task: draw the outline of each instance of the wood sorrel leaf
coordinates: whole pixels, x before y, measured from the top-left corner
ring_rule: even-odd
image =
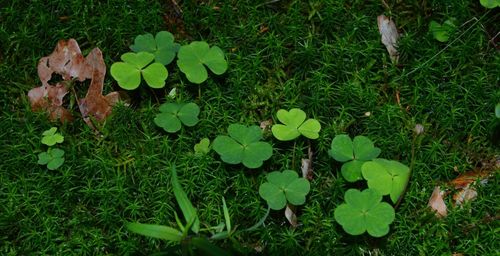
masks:
[[[404,190],[409,179],[409,168],[405,165],[396,161],[381,159],[375,159],[365,163],[361,166],[363,176],[368,182],[368,187],[378,191],[381,195],[385,195],[389,194],[393,203],[396,203],[399,197]]]
[[[276,210],[283,209],[286,205],[287,201],[293,205],[300,205],[305,203],[305,196],[310,192],[310,185],[308,180],[304,178],[299,178],[297,172],[290,170],[286,170],[282,172],[272,172],[267,175],[268,182],[263,183],[259,188],[259,193],[264,200],[266,200],[270,208]]]
[[[345,194],[345,203],[342,204],[335,209],[334,216],[336,220],[343,228],[346,232],[352,235],[360,235],[367,231],[372,236],[377,237],[381,237],[385,235],[389,232],[389,224],[392,223],[395,217],[395,213],[393,207],[385,202],[381,202],[382,196],[376,190],[368,188],[361,192],[356,189],[349,189]]]
[[[222,74],[226,71],[228,66],[224,54],[218,46],[209,47],[208,43],[201,41],[195,41],[187,45],[181,46],[179,50],[177,64],[180,69],[186,76],[189,81],[193,83],[200,84],[208,78],[208,74],[205,65],[214,73],[218,75]]]
[[[189,127],[196,125],[199,121],[198,117],[200,110],[198,106],[194,103],[166,103],[161,105],[159,109],[160,113],[156,115],[154,119],[154,123],[158,126],[163,128],[166,132],[172,133],[176,132],[180,130],[183,124]]]
[[[316,139],[319,137],[319,133],[321,126],[319,122],[314,119],[310,119],[306,120],[306,113],[300,109],[294,108],[289,111],[282,109],[278,110],[277,115],[278,120],[284,124],[276,124],[272,126],[272,132],[275,138],[282,141],[287,141],[292,140],[296,138],[302,134],[306,137],[312,139]]]
[[[134,44],[129,47],[135,52],[148,52],[154,54],[156,63],[157,62],[163,65],[167,65],[172,62],[176,54],[180,47],[180,45],[174,42],[174,36],[170,33],[166,31],[159,31],[154,38],[152,34],[147,33],[147,34],[137,36],[134,41]]]

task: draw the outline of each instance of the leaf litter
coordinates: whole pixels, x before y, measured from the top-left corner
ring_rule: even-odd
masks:
[[[70,121],[74,119],[69,109],[63,107],[64,98],[72,87],[71,85],[74,80],[81,82],[91,78],[91,82],[86,95],[82,100],[77,98],[78,106],[85,122],[94,130],[96,129],[91,119],[101,121],[110,115],[113,105],[117,103],[120,99],[120,94],[117,92],[112,92],[105,96],[102,93],[106,68],[100,48],[95,48],[85,57],[83,56],[76,40],[71,39],[67,40],[60,40],[52,53],[48,56],[41,58],[37,66],[39,78],[42,83],[41,87],[36,87],[27,92],[31,105],[33,111],[47,111],[51,120]],[[61,75],[63,80],[52,85],[48,82],[52,79],[53,74]]]
[[[476,189],[477,186],[483,186],[487,183],[489,178],[497,171],[500,170],[500,158],[496,157],[491,161],[483,163],[482,167],[464,173],[446,184],[455,191],[452,196],[453,201],[452,202],[453,207],[461,206],[467,202],[474,200],[478,196]],[[440,218],[447,216],[447,207],[444,200],[447,195],[453,193],[448,189],[443,189],[439,186],[436,186],[429,200],[428,205],[432,210],[436,212],[436,216]]]
[[[399,57],[399,53],[397,50],[397,43],[399,36],[396,26],[393,20],[388,17],[384,15],[379,15],[377,18],[377,22],[380,35],[381,33],[381,42],[385,45],[388,52],[390,56],[391,60],[394,64],[397,64]]]

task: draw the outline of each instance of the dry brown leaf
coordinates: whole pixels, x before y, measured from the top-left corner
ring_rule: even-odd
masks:
[[[293,210],[292,210],[288,204],[285,210],[285,216],[290,224],[294,227],[297,227],[298,225],[297,221],[297,217]]]
[[[436,212],[436,216],[441,218],[442,217],[446,217],[447,215],[447,207],[443,199],[445,192],[446,191],[442,191],[439,186],[436,186],[433,191],[428,203],[428,206]]]
[[[459,190],[453,195],[454,205],[461,205],[466,202],[475,199],[477,196],[477,192],[474,187],[477,181],[480,185],[484,185],[488,181],[488,177],[492,174],[488,171],[484,170],[476,170],[474,171],[470,171],[462,174],[450,182],[453,187]]]
[[[394,21],[384,15],[379,15],[377,18],[377,22],[380,35],[381,33],[381,42],[385,45],[388,52],[393,63],[398,63],[399,54],[396,48],[398,39],[399,39],[399,35]]]
[[[106,68],[101,51],[97,48],[93,49],[86,58],[84,58],[78,45],[74,39],[59,41],[54,51],[48,56],[41,58],[38,64],[38,74],[43,86],[34,88],[27,93],[34,111],[45,110],[49,113],[50,119],[63,121],[73,119],[70,112],[62,106],[65,96],[68,92],[66,82],[75,79],[81,82],[87,79],[92,79],[86,97],[80,100],[77,99],[80,110],[86,123],[91,127],[95,129],[89,118],[91,116],[98,120],[104,120],[111,112],[111,107],[121,98],[117,92],[113,92],[104,97],[102,94],[103,85]],[[54,73],[61,75],[65,82],[59,82],[55,85],[48,84]]]
[[[261,128],[263,132],[265,132],[270,129],[270,128],[272,125],[272,119],[267,119],[269,120],[265,120],[260,123],[260,128]]]

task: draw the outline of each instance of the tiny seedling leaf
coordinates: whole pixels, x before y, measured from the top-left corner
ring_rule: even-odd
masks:
[[[263,183],[259,188],[259,193],[262,198],[267,201],[270,208],[274,210],[280,210],[284,208],[288,202],[293,205],[301,205],[305,203],[305,196],[310,192],[310,185],[308,180],[304,178],[300,178],[296,172],[291,170],[286,170],[282,172],[272,172],[267,175],[268,182]]]
[[[148,52],[154,54],[155,61],[163,65],[167,65],[172,62],[176,54],[180,47],[180,45],[174,42],[174,36],[170,33],[166,31],[159,31],[153,39],[153,34],[149,34],[149,33],[137,36],[134,41],[134,44],[129,47],[135,52]]]
[[[361,166],[363,177],[368,181],[368,187],[375,190],[382,195],[389,195],[393,203],[396,203],[400,196],[404,190],[409,179],[409,168],[405,165],[396,161],[383,159],[375,159],[365,163]]]
[[[166,226],[160,225],[150,224],[132,223],[127,224],[127,229],[133,232],[150,237],[157,238],[169,241],[178,242],[182,241],[182,232],[174,228]]]
[[[284,141],[289,141],[294,139],[300,136],[301,134],[310,139],[316,139],[319,137],[319,133],[321,126],[319,122],[314,119],[310,119],[306,120],[306,113],[300,109],[294,108],[289,111],[282,109],[278,110],[277,115],[278,120],[284,124],[276,124],[272,126],[272,132],[274,136],[279,140]]]
[[[368,188],[361,192],[356,189],[349,189],[345,194],[345,203],[342,204],[335,209],[334,216],[336,220],[343,228],[346,232],[352,235],[360,235],[367,231],[372,237],[381,237],[385,235],[389,232],[389,226],[393,221],[395,217],[395,212],[392,206],[382,201],[382,196],[376,190]]]
[[[448,41],[451,34],[457,28],[454,24],[454,19],[447,19],[443,24],[439,24],[439,23],[435,21],[431,21],[429,24],[429,32],[432,33],[433,37],[440,42],[446,42]]]
[[[57,127],[53,127],[48,130],[44,131],[42,134],[43,136],[41,142],[46,145],[48,146],[52,146],[58,143],[62,143],[64,141],[64,137],[59,133],[55,132],[57,131]]]
[[[200,222],[197,215],[196,210],[182,188],[178,180],[177,175],[175,164],[171,169],[172,176],[171,180],[174,194],[177,202],[183,213],[186,223],[188,223],[194,219],[191,229],[193,232],[198,233],[200,228]]]
[[[168,71],[162,64],[158,63],[150,64],[155,57],[152,53],[146,52],[140,52],[136,53],[130,52],[122,55],[121,58],[123,62],[116,62],[112,64],[110,72],[112,76],[118,83],[121,88],[128,90],[135,90],[140,84],[142,75],[149,86],[153,88],[161,88],[165,86],[165,81],[168,76]]]
[[[207,138],[202,138],[199,143],[195,144],[194,149],[195,155],[207,155],[210,150],[210,140]]]
[[[154,119],[154,123],[158,126],[162,128],[166,131],[170,133],[176,132],[180,130],[182,125],[183,124],[190,127],[196,125],[199,121],[198,117],[200,110],[198,106],[194,103],[166,103],[161,105],[159,109],[160,113],[156,115]]]
[[[218,46],[209,47],[208,43],[201,41],[195,41],[187,45],[181,46],[178,53],[177,65],[186,76],[189,81],[193,83],[200,84],[204,82],[209,77],[205,66],[209,68],[214,74],[221,75],[226,71],[228,67],[223,51]]]
[[[224,162],[231,164],[236,164],[243,163],[243,165],[249,168],[257,168],[262,166],[263,162],[271,157],[272,153],[272,147],[269,143],[260,141],[262,138],[262,130],[256,125],[248,127],[240,124],[231,124],[228,129],[229,136],[219,135],[213,142],[212,147],[221,157]]]

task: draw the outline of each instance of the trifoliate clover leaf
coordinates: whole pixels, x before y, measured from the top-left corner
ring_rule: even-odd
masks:
[[[276,124],[272,126],[272,132],[274,136],[279,140],[284,141],[289,141],[294,139],[301,135],[301,134],[310,139],[316,139],[319,137],[319,133],[321,126],[319,122],[314,119],[310,119],[306,120],[306,113],[300,109],[294,108],[289,111],[282,109],[278,110],[277,115],[278,120],[284,124]]]
[[[268,174],[267,177],[268,182],[263,183],[259,188],[259,193],[262,198],[267,201],[270,208],[276,210],[280,210],[284,208],[288,202],[293,205],[301,205],[305,203],[305,196],[310,192],[310,185],[308,180],[303,178],[299,178],[297,172],[290,170],[286,170],[282,172],[275,171]]]
[[[153,88],[161,88],[165,86],[165,81],[168,76],[168,72],[164,65],[157,62],[150,64],[155,57],[152,53],[144,52],[135,53],[131,52],[122,55],[121,58],[123,62],[116,62],[112,64],[110,71],[111,75],[118,83],[121,88],[128,90],[135,90],[140,84],[142,76],[148,85]]]
[[[186,76],[189,81],[193,83],[200,84],[208,78],[208,74],[205,65],[215,74],[220,75],[227,71],[228,65],[225,59],[223,51],[218,46],[209,47],[208,43],[201,41],[195,41],[187,45],[181,46],[178,53],[177,65]]]
[[[38,161],[37,163],[41,165],[47,165],[48,170],[55,170],[61,166],[64,162],[64,152],[62,149],[54,148],[50,148],[46,151],[48,152],[43,152],[38,155]]]
[[[142,35],[137,36],[134,41],[134,44],[130,46],[130,49],[137,53],[140,52],[148,52],[154,54],[155,58],[154,57],[155,61],[164,65],[167,65],[172,62],[174,58],[180,47],[180,45],[174,42],[174,36],[170,33],[166,31],[159,31],[154,38],[153,35],[149,33]]]
[[[52,146],[58,143],[62,143],[64,141],[64,137],[59,133],[55,132],[57,131],[57,127],[53,127],[43,132],[42,135],[43,136],[41,142],[46,145],[48,146]]]
[[[200,108],[194,103],[166,103],[159,106],[160,113],[156,115],[154,119],[154,123],[158,126],[162,128],[166,131],[170,133],[174,133],[180,130],[182,125],[183,124],[189,127],[196,125],[199,121],[198,116],[200,112]]]
[[[442,25],[435,21],[431,21],[429,24],[429,32],[432,33],[433,37],[440,42],[446,42],[448,41],[450,36],[456,28],[455,24],[454,23],[454,19],[447,19]]]
[[[206,155],[210,150],[210,140],[207,138],[202,138],[199,143],[195,144],[194,148],[195,154],[196,155]]]
[[[500,7],[500,0],[480,0],[480,3],[483,7],[491,9],[496,7]]]
[[[358,235],[363,234],[366,230],[372,237],[381,237],[385,235],[389,232],[389,226],[393,221],[395,217],[395,212],[392,206],[385,202],[381,202],[382,196],[376,190],[368,188],[361,192],[356,189],[349,189],[345,194],[345,203],[342,204],[335,209],[334,216],[336,220],[343,228],[346,232],[352,235]]]
[[[396,203],[406,186],[409,179],[409,168],[405,165],[396,161],[381,159],[375,159],[365,163],[361,166],[363,177],[368,181],[368,187],[377,191],[382,195],[389,195],[393,203]]]
[[[263,162],[272,156],[272,147],[269,143],[260,141],[263,138],[261,129],[256,125],[248,127],[240,124],[231,124],[228,129],[229,136],[220,135],[213,141],[212,146],[215,151],[219,154],[224,162],[231,164],[236,164],[243,163],[243,165],[249,168],[257,168],[262,166]]]
[[[365,162],[376,158],[380,154],[381,150],[374,146],[373,142],[368,138],[364,136],[356,136],[353,141],[348,135],[336,135],[332,142],[331,148],[328,152],[331,157],[340,162],[348,162],[342,165],[341,172],[345,179],[350,182],[354,182],[362,179],[361,172],[361,167]]]

